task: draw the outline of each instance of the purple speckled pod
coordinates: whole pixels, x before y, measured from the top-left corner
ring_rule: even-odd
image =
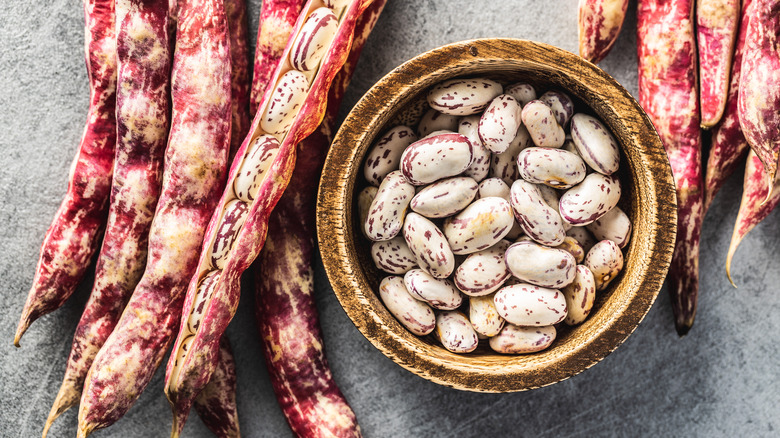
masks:
[[[607,55],[613,46],[622,27],[628,5],[628,0],[580,0],[578,8],[579,52],[580,56],[593,63],[598,63]]]
[[[193,406],[203,422],[217,437],[230,438],[240,438],[240,434],[236,398],[236,375],[235,362],[230,344],[226,337],[223,337],[220,343],[219,361],[210,381],[197,396]]]
[[[732,57],[738,30],[740,11],[740,0],[696,0],[696,26],[700,87],[701,125],[706,128],[712,127],[719,121],[723,113],[727,99],[729,86],[729,74],[732,68]]]

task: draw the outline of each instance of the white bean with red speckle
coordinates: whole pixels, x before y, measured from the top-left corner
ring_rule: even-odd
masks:
[[[587,225],[600,218],[616,206],[621,196],[621,188],[620,181],[614,176],[608,176],[598,173],[591,173],[581,183],[567,190],[561,197],[559,203],[560,216],[573,225]]]
[[[400,168],[409,183],[417,186],[427,184],[448,177],[458,175],[468,168],[472,160],[472,145],[465,136],[455,133],[450,134],[442,134],[416,141],[406,148],[401,157]]]
[[[554,248],[560,249],[566,251],[572,255],[577,263],[581,263],[584,259],[585,255],[585,251],[578,241],[573,237],[567,235],[564,240],[562,244]]]
[[[525,83],[516,83],[506,87],[503,93],[511,96],[517,100],[523,107],[529,102],[537,99],[537,94],[535,89],[532,85]]]
[[[587,174],[584,161],[577,155],[564,150],[538,147],[530,147],[525,149],[517,156],[518,174],[527,181],[536,184],[543,184],[558,189],[564,189],[569,188],[581,182]]]
[[[484,146],[492,152],[498,154],[504,153],[508,149],[511,142],[513,141],[522,122],[521,118],[522,106],[512,97],[508,95],[501,95],[492,100],[492,101],[480,118],[478,129],[479,136]]]
[[[230,255],[231,250],[248,215],[249,211],[249,204],[239,199],[233,199],[225,204],[220,221],[218,222],[219,226],[211,246],[210,262],[211,268],[220,270],[223,269]]]
[[[607,213],[587,226],[586,227],[593,235],[598,240],[611,240],[618,244],[619,248],[623,248],[627,245],[631,235],[632,227],[631,221],[627,215],[623,210],[616,206]]]
[[[624,261],[622,252],[617,244],[610,240],[601,240],[592,247],[585,257],[584,263],[593,273],[596,285],[596,290],[600,291],[605,289],[609,284],[619,273],[622,269]]]
[[[390,240],[374,242],[371,248],[371,256],[377,268],[384,271],[392,274],[403,275],[417,265],[416,258],[409,248],[403,236],[399,234]]]
[[[491,197],[478,199],[458,214],[446,219],[443,226],[443,231],[454,254],[462,255],[469,254],[489,248],[497,243],[511,230],[514,220],[510,203],[501,198]]]
[[[582,323],[587,317],[592,309],[595,298],[596,291],[595,280],[593,274],[587,266],[582,265],[578,265],[576,269],[576,275],[572,283],[560,289],[566,300],[568,311],[567,316],[564,322],[569,325],[576,325]]]
[[[478,336],[467,317],[462,313],[458,311],[446,311],[438,313],[436,317],[436,327],[435,332],[438,339],[447,350],[457,353],[467,353],[475,350],[478,345]]]
[[[417,132],[419,137],[421,138],[426,136],[433,132],[441,130],[452,131],[457,131],[459,119],[457,116],[442,113],[433,109],[429,109],[422,117],[418,125]]]
[[[253,201],[268,170],[273,163],[279,151],[280,145],[279,141],[274,137],[270,135],[261,135],[252,142],[236,176],[233,185],[234,192],[238,198],[249,203]]]
[[[475,297],[469,297],[469,319],[475,331],[479,334],[489,337],[497,335],[501,330],[505,322],[499,315],[494,302],[494,297],[490,295]]]
[[[433,311],[429,305],[412,297],[406,288],[402,277],[394,276],[389,276],[382,280],[379,287],[379,294],[389,312],[405,327],[414,334],[422,336],[430,333],[436,328],[436,317]]]
[[[543,147],[558,148],[562,146],[565,140],[565,134],[564,130],[558,123],[552,109],[543,102],[535,99],[524,106],[521,115],[523,124],[527,128],[532,140],[536,146]]]
[[[262,130],[272,135],[280,136],[287,132],[305,99],[308,94],[309,84],[305,75],[299,71],[295,70],[289,70],[280,77],[263,112],[260,123]]]
[[[598,242],[584,226],[577,226],[575,227],[571,227],[567,232],[567,236],[574,238],[579,244],[586,253]]]
[[[480,183],[478,187],[478,198],[495,197],[500,197],[510,202],[510,187],[500,178],[492,177],[494,178],[487,178]]]
[[[574,113],[574,104],[571,98],[563,92],[555,91],[548,91],[538,98],[541,101],[551,108],[559,125],[565,128]]]
[[[407,215],[404,223],[403,230],[404,237],[409,248],[414,255],[419,266],[435,278],[447,278],[454,270],[455,261],[454,255],[446,238],[439,228],[432,222],[419,214],[411,212]]]
[[[561,244],[566,236],[562,218],[556,211],[545,202],[537,185],[532,184],[522,180],[516,180],[511,187],[511,206],[517,219],[526,235],[535,241],[548,246],[556,246]]]
[[[567,314],[567,308],[565,298],[559,290],[541,287],[525,283],[520,283],[515,285],[502,287],[496,294],[494,300],[499,315],[508,322],[515,325],[540,327],[556,324],[564,320]]]
[[[506,324],[499,334],[489,339],[490,348],[499,353],[506,354],[523,354],[541,351],[549,347],[556,338],[556,330],[554,326],[532,327],[522,327],[511,324]]]
[[[378,188],[373,186],[366,186],[358,195],[357,206],[359,217],[359,227],[364,235],[368,237],[365,229],[365,225],[370,209],[372,203],[378,192]]]
[[[475,197],[479,187],[475,180],[469,177],[454,177],[438,181],[425,187],[415,195],[410,204],[411,209],[420,214],[429,218],[441,218],[453,215],[467,207]]]
[[[398,169],[402,153],[409,145],[417,140],[417,138],[412,129],[406,126],[400,125],[391,129],[381,137],[374,145],[367,155],[364,170],[364,175],[369,184],[373,185],[378,187],[386,175],[391,172]]]
[[[484,147],[478,133],[479,115],[473,115],[462,118],[459,123],[458,133],[467,137],[473,147],[472,151],[473,157],[471,165],[464,171],[464,175],[471,177],[478,182],[486,178],[490,169],[491,157],[491,151]]]
[[[403,225],[407,207],[415,193],[414,187],[408,183],[400,171],[393,171],[386,176],[382,182],[375,197],[372,202],[364,225],[365,233],[368,238],[375,241],[389,240],[397,235]]]
[[[581,113],[573,115],[571,122],[571,133],[573,141],[584,161],[597,172],[607,175],[611,175],[618,170],[620,159],[618,146],[617,142],[611,132],[605,127],[603,123],[594,117]]]
[[[326,7],[322,7],[317,9],[310,14],[294,41],[290,51],[290,63],[294,69],[304,72],[308,72],[314,70],[319,64],[326,52],[337,32],[338,28],[338,19],[331,9]]]
[[[458,116],[463,116],[475,114],[482,112],[494,98],[502,93],[503,86],[492,80],[481,78],[476,79],[451,79],[434,86],[427,95],[427,101],[431,107],[443,113]]]
[[[421,269],[413,269],[404,274],[404,283],[409,293],[415,298],[427,302],[431,307],[441,310],[452,310],[456,309],[462,304],[463,298],[457,288],[447,279],[437,279]]]
[[[574,280],[577,263],[574,257],[568,252],[562,249],[546,247],[531,241],[523,241],[515,243],[508,247],[505,253],[505,262],[512,275],[525,282],[539,286],[558,289],[570,283]]]
[[[536,184],[537,189],[538,188],[541,195],[547,205],[552,208],[560,215],[559,208],[559,192],[551,187],[541,184]],[[562,218],[564,230],[568,231],[573,226]]]
[[[490,294],[498,290],[511,275],[504,260],[504,255],[510,244],[507,240],[502,240],[490,248],[470,254],[455,270],[454,281],[458,289],[469,296],[482,296]]]
[[[510,144],[508,149],[500,154],[492,154],[489,176],[494,177],[501,178],[507,185],[511,185],[519,177],[517,165],[517,158],[521,151],[528,147],[533,146],[530,136],[524,126],[520,126],[513,141]]]

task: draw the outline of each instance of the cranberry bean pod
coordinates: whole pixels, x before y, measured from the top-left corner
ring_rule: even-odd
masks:
[[[502,86],[498,83],[488,79],[481,78],[479,79],[454,79],[443,82],[433,87],[428,93],[427,100],[432,108],[444,114],[459,116],[466,116],[480,113],[487,108],[491,101],[502,93]]]
[[[504,354],[521,354],[538,352],[548,348],[556,338],[556,329],[552,325],[540,327],[522,327],[511,324],[505,324],[500,333],[489,340],[490,348],[497,352]]]
[[[225,13],[220,2],[209,0],[179,1],[179,17],[172,73],[172,95],[173,113],[164,168],[163,185],[149,236],[149,253],[147,267],[116,327],[96,357],[85,381],[79,414],[79,437],[85,437],[96,429],[110,426],[129,409],[149,382],[162,359],[181,319],[181,307],[188,282],[197,269],[197,254],[209,219],[217,204],[224,179],[229,150],[231,109],[230,98],[231,83],[228,34]]]
[[[427,186],[418,192],[411,201],[410,206],[412,210],[424,216],[431,218],[441,218],[451,216],[462,210],[468,206],[477,194],[478,184],[471,177],[455,177],[437,181],[437,182]]]
[[[391,129],[379,139],[368,153],[364,167],[364,175],[369,184],[379,187],[385,176],[394,170],[398,169],[402,153],[409,145],[417,140],[417,138],[412,129],[406,126],[400,125]]]
[[[727,179],[738,167],[742,160],[747,154],[749,145],[740,127],[738,112],[738,96],[741,67],[742,54],[748,26],[749,10],[752,0],[743,0],[740,15],[739,34],[733,59],[728,96],[725,109],[722,117],[712,130],[712,141],[706,168],[704,202],[703,211],[706,212],[715,196]]]
[[[364,225],[365,224],[369,213],[371,205],[378,192],[378,188],[373,186],[368,186],[359,193],[357,203],[357,208],[359,216],[359,227],[364,235],[368,238]]]
[[[407,208],[415,193],[414,187],[408,183],[400,171],[393,171],[384,179],[372,203],[366,220],[363,225],[366,235],[372,240],[377,241],[388,240],[396,236],[403,226]]]
[[[436,131],[444,130],[452,132],[457,131],[458,127],[459,119],[457,116],[442,113],[433,109],[429,109],[422,117],[418,125],[418,131],[417,133],[420,138],[426,137]]]
[[[510,144],[515,137],[522,122],[521,117],[522,106],[512,97],[508,95],[501,95],[492,100],[480,119],[478,127],[478,133],[484,147],[494,153],[499,154],[503,153],[508,149]]]
[[[493,295],[485,295],[487,296],[469,297],[469,319],[474,330],[480,335],[491,337],[498,334],[504,326],[505,322],[499,315],[495,305]]]
[[[571,98],[563,92],[555,91],[547,91],[538,99],[551,108],[556,118],[556,120],[561,127],[566,127],[574,113],[574,104]]]
[[[405,285],[402,277],[391,276],[383,279],[380,284],[379,291],[380,297],[390,313],[405,327],[414,334],[422,336],[432,332],[436,326],[436,317],[428,304],[423,301],[414,298],[408,291]]]
[[[631,235],[632,225],[627,215],[619,207],[615,207],[600,218],[585,227],[595,236],[596,240],[611,240],[617,244],[621,249],[627,245]]]
[[[521,151],[533,145],[529,134],[525,127],[521,125],[518,130],[514,139],[510,144],[508,149],[500,154],[492,154],[489,176],[500,178],[509,186],[519,177],[517,162],[517,158]]]
[[[479,115],[474,115],[461,118],[458,128],[458,133],[467,137],[472,146],[473,159],[471,165],[464,171],[464,175],[471,177],[478,182],[483,180],[489,173],[491,161],[491,152],[483,145],[478,133],[478,128],[480,117]]]
[[[436,328],[435,332],[437,337],[445,348],[451,352],[460,353],[466,353],[474,351],[478,345],[478,336],[467,317],[462,313],[458,311],[445,311],[437,314],[436,319]]]
[[[560,289],[566,300],[568,310],[567,315],[564,321],[567,325],[576,325],[582,323],[587,317],[592,309],[595,298],[596,286],[594,275],[587,266],[581,265],[576,266],[576,275],[572,283]]]
[[[610,240],[602,240],[592,247],[586,256],[583,264],[590,269],[594,276],[596,286],[596,290],[604,290],[609,284],[619,273],[622,269],[623,265],[623,256],[621,251],[617,244]]]
[[[447,278],[453,271],[455,262],[453,252],[445,236],[433,222],[416,213],[409,213],[406,217],[403,229],[403,234],[409,248],[414,255],[419,266],[435,278]]]
[[[456,215],[446,219],[443,226],[443,231],[454,254],[462,255],[469,254],[489,248],[503,239],[513,226],[514,220],[510,204],[504,198],[490,197],[478,200]]]
[[[231,79],[231,105],[232,109],[231,124],[231,144],[229,157],[231,161],[242,143],[250,127],[250,117],[249,112],[251,85],[250,80],[248,42],[248,24],[246,0],[225,0],[225,8],[229,31],[230,45]]]
[[[548,246],[556,246],[562,243],[565,237],[564,222],[556,210],[548,205],[537,186],[522,180],[516,180],[511,187],[511,204],[515,217],[520,224],[524,232],[533,240]]]
[[[521,326],[541,327],[556,324],[564,320],[567,314],[567,310],[565,298],[559,290],[546,288],[525,283],[520,283],[515,285],[505,286],[496,293],[494,300],[499,315],[509,323]]]
[[[707,128],[714,126],[720,119],[723,113],[727,98],[729,83],[729,76],[732,66],[732,59],[739,21],[740,0],[696,0],[696,25],[700,88],[701,126]]]
[[[510,244],[506,240],[502,240],[492,247],[469,255],[458,267],[455,272],[454,280],[456,287],[468,296],[484,296],[493,293],[501,287],[511,274],[504,260],[504,255]]]
[[[292,67],[301,72],[307,72],[311,71],[318,66],[320,62],[336,33],[338,26],[338,19],[332,10],[327,7],[322,7],[312,12],[296,37],[293,43],[290,53],[290,60]]]
[[[427,184],[448,177],[460,174],[468,168],[472,161],[473,155],[473,147],[465,136],[456,133],[446,134],[425,138],[413,143],[402,153],[400,166],[403,175],[410,184],[417,186]]]
[[[510,272],[516,277],[525,282],[538,286],[558,289],[572,282],[574,278],[577,263],[573,255],[562,249],[546,247],[531,241],[522,241],[513,244],[506,249],[505,256],[505,262]]]
[[[532,140],[536,146],[543,147],[559,148],[563,145],[565,138],[565,133],[563,128],[558,124],[557,119],[552,109],[543,102],[535,99],[524,106],[521,115],[523,124],[528,131]]]
[[[613,46],[621,30],[628,4],[628,0],[580,0],[578,10],[579,50],[580,56],[593,63],[597,63],[605,58]]]
[[[665,147],[677,188],[678,212],[677,240],[669,274],[669,290],[672,300],[678,334],[685,334],[693,324],[698,292],[698,265],[699,243],[702,219],[702,205],[703,185],[701,167],[701,142],[697,84],[696,47],[693,18],[694,0],[679,1],[672,3],[656,0],[639,0],[637,12],[637,38],[639,69],[638,81],[639,101],[654,125]]]
[[[14,345],[19,346],[21,337],[34,320],[59,308],[72,295],[85,272],[97,247],[100,233],[105,223],[111,186],[116,137],[115,107],[116,75],[116,48],[114,0],[84,0],[85,26],[85,53],[90,92],[89,108],[86,124],[77,154],[71,167],[67,192],[43,240],[32,286],[28,294],[14,338]]]
[[[586,167],[584,162],[578,155],[562,150],[547,148],[532,147],[523,150],[518,156],[517,161],[519,175],[528,182],[536,184],[544,184],[553,188],[564,189],[572,187],[582,181],[586,175]]]
[[[587,225],[598,219],[615,207],[621,196],[621,187],[620,182],[615,176],[605,176],[599,173],[594,173],[589,175],[578,185],[566,191],[561,197],[559,203],[560,216],[566,221],[574,225]]]
[[[567,235],[564,239],[562,244],[554,248],[566,251],[572,255],[577,263],[581,263],[584,259],[586,252],[577,240],[573,237]]]
[[[535,89],[532,85],[525,83],[518,83],[507,86],[504,90],[504,94],[510,95],[522,105],[520,106],[524,106],[531,101],[537,99],[537,94]]]
[[[493,177],[483,180],[478,187],[478,198],[495,197],[500,197],[510,202],[510,188],[502,179]]]
[[[406,243],[405,238],[400,234],[392,239],[385,241],[373,242],[371,249],[371,254],[376,266],[380,269],[391,274],[403,275],[417,265],[416,257],[411,251]]]
[[[169,126],[169,101],[171,60],[172,54],[168,32],[168,5],[161,2],[134,0],[116,0],[117,78],[116,109],[117,139],[110,208],[102,246],[96,265],[95,280],[89,299],[75,333],[64,379],[44,428],[45,436],[53,421],[63,412],[78,403],[85,378],[95,356],[115,326],[120,315],[142,275],[146,264],[149,231],[162,183],[162,167]]]
[[[593,169],[605,175],[610,175],[618,170],[620,161],[618,145],[617,142],[606,126],[594,117],[582,113],[572,116],[571,129],[572,139],[582,159]]]
[[[433,309],[446,310],[450,310],[457,309],[462,303],[463,298],[459,291],[455,287],[449,279],[438,279],[433,277],[422,269],[413,269],[404,274],[404,283],[409,293],[416,299],[427,302]]]
[[[219,363],[210,381],[197,396],[193,406],[203,422],[217,437],[232,438],[240,438],[240,434],[236,398],[236,378],[235,362],[230,344],[227,338],[223,337],[220,342]]]

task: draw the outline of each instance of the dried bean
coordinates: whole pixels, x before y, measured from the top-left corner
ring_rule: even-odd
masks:
[[[453,253],[459,255],[468,254],[486,249],[499,242],[512,228],[513,220],[511,205],[505,199],[494,197],[489,197],[478,200],[456,215],[446,219],[443,226],[444,235],[446,236]]]
[[[457,309],[462,303],[463,299],[461,294],[455,287],[450,280],[435,278],[421,269],[413,269],[404,274],[404,283],[408,291],[412,297],[426,302],[435,309],[444,310],[450,310]]]
[[[556,329],[552,325],[540,327],[522,327],[511,324],[506,324],[498,335],[491,338],[489,342],[490,348],[499,353],[508,354],[521,354],[538,352],[549,347],[556,337]]]
[[[552,109],[543,102],[535,99],[524,106],[522,112],[522,122],[527,129],[533,142],[536,146],[543,147],[559,148],[563,145],[565,138],[565,133],[562,127],[558,124],[557,119]]]
[[[374,242],[371,249],[371,254],[375,264],[378,268],[388,273],[400,275],[404,274],[417,265],[416,257],[410,250],[403,236],[398,235],[392,239],[385,241]]]
[[[563,92],[555,91],[548,91],[538,98],[541,101],[551,108],[555,116],[558,123],[561,127],[566,127],[574,113],[574,104],[571,98]]]
[[[478,187],[478,198],[495,197],[500,197],[510,202],[510,188],[502,179],[493,177],[483,180]]]
[[[464,176],[469,176],[478,182],[483,180],[487,176],[490,169],[491,157],[491,152],[483,145],[478,133],[478,128],[480,117],[479,115],[474,115],[461,118],[458,128],[458,133],[467,137],[472,146],[473,157],[471,165],[464,171]]]
[[[521,117],[522,106],[512,97],[508,95],[501,95],[492,100],[490,104],[482,115],[479,122],[478,129],[479,136],[484,146],[492,152],[498,154],[504,153],[508,149],[510,144],[514,139],[522,122]]]
[[[510,272],[516,277],[525,282],[538,286],[553,288],[560,288],[572,282],[574,278],[577,263],[573,255],[565,250],[556,248],[549,248],[530,241],[523,241],[512,244],[506,251],[505,256],[506,264]]]
[[[621,196],[621,189],[620,182],[615,176],[606,176],[599,173],[594,173],[589,175],[578,185],[568,190],[561,196],[559,204],[560,214],[563,219],[574,225],[587,225],[598,219],[615,207]]]
[[[537,99],[537,94],[535,89],[532,85],[525,83],[518,83],[507,86],[503,93],[511,96],[517,100],[523,107],[531,101]]]
[[[560,289],[566,300],[568,311],[564,322],[569,325],[576,325],[582,323],[590,313],[595,299],[596,287],[594,276],[588,267],[583,265],[576,266],[576,275],[572,283]]]
[[[429,220],[416,213],[409,213],[405,220],[403,230],[404,237],[409,248],[414,255],[419,266],[435,278],[446,278],[453,272],[455,263],[453,252],[444,235],[438,227]]]
[[[598,242],[583,225],[570,228],[567,232],[567,236],[573,237],[579,244],[586,253]]]
[[[530,326],[539,327],[557,324],[565,319],[567,312],[566,302],[564,296],[559,290],[546,288],[524,283],[503,287],[496,294],[494,300],[499,315],[509,323],[521,326]]]
[[[596,286],[596,290],[603,291],[618,274],[623,266],[623,256],[621,251],[617,244],[610,240],[602,240],[592,247],[585,258],[584,265],[590,269],[594,276]]]
[[[458,127],[459,118],[456,116],[442,113],[434,109],[429,109],[422,117],[418,125],[417,135],[421,138],[428,136],[430,133],[441,130],[452,131],[457,131]]]
[[[505,322],[499,315],[495,305],[493,295],[487,295],[476,297],[473,296],[469,298],[469,319],[474,330],[479,334],[489,337],[497,335],[503,327]]]
[[[301,106],[306,98],[309,87],[308,81],[305,75],[299,71],[289,70],[280,77],[272,94],[269,102],[266,106],[261,119],[260,126],[263,130],[273,135],[282,135],[289,129]]]
[[[489,176],[500,178],[509,186],[519,177],[517,165],[517,158],[521,151],[528,147],[533,146],[530,136],[524,126],[521,125],[518,130],[514,139],[510,144],[508,149],[500,154],[492,154]]]
[[[621,249],[627,245],[631,235],[632,226],[629,217],[619,207],[615,207],[600,218],[585,227],[595,236],[596,240],[611,240],[616,243]]]
[[[403,152],[400,165],[403,175],[410,184],[417,185],[423,185],[451,176],[458,175],[468,168],[472,160],[472,145],[465,136],[455,133],[437,135],[433,137],[425,138],[413,143]]]
[[[618,145],[615,139],[606,127],[597,119],[586,114],[578,113],[572,117],[571,127],[572,139],[581,157],[590,167],[598,172],[606,175],[610,175],[617,171],[619,167],[619,154]]]
[[[386,175],[392,171],[398,169],[402,154],[406,147],[417,140],[417,137],[410,128],[402,125],[391,129],[386,133],[377,141],[369,152],[367,156],[364,168],[364,175],[368,183],[378,187]]]
[[[555,188],[564,189],[572,187],[582,181],[586,175],[586,167],[584,162],[578,155],[562,150],[548,148],[530,147],[522,151],[517,158],[519,175],[528,182],[536,184],[543,184]]]
[[[577,263],[583,262],[586,252],[577,240],[573,237],[567,235],[564,240],[562,244],[554,248],[563,250],[567,252],[572,255]]]
[[[478,339],[477,334],[466,316],[462,313],[458,311],[446,311],[439,313],[436,317],[436,335],[444,347],[451,352],[460,353],[467,353],[475,350],[478,345]]]
[[[478,186],[475,180],[469,177],[455,177],[438,181],[422,189],[415,195],[410,204],[412,210],[424,216],[431,218],[441,218],[453,215],[467,207],[477,194]]]
[[[498,83],[488,79],[480,78],[478,79],[454,79],[446,81],[435,86],[429,91],[427,98],[429,105],[434,109],[445,114],[459,116],[466,116],[482,112],[495,97],[501,94],[502,86]]]
[[[520,224],[524,232],[533,240],[548,246],[556,246],[562,243],[565,237],[564,222],[556,210],[546,203],[538,187],[523,180],[516,180],[511,188],[511,204],[515,217]]]
[[[280,144],[275,137],[268,135],[263,135],[256,138],[252,143],[242,163],[238,173],[234,181],[233,188],[238,198],[244,201],[249,202],[253,201],[266,173],[274,161],[279,150]]]
[[[504,260],[504,255],[510,244],[506,240],[502,240],[490,248],[471,254],[459,265],[455,272],[454,281],[459,290],[470,296],[482,296],[490,294],[498,290],[511,275]]]
[[[379,289],[380,297],[390,313],[405,327],[414,334],[422,336],[432,332],[436,326],[436,317],[428,304],[412,297],[405,285],[402,277],[390,276],[382,280]]]
[[[415,193],[413,185],[409,184],[400,171],[394,171],[387,175],[380,186],[376,195],[371,204],[367,218],[364,224],[364,230],[369,239],[376,241],[389,240],[397,235],[403,225],[407,208]]]
[[[327,50],[336,34],[338,26],[338,20],[335,14],[327,7],[322,7],[313,11],[308,18],[293,42],[290,52],[290,62],[293,68],[302,72],[310,72],[316,68]]]

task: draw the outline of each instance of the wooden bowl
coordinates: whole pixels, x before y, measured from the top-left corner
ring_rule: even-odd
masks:
[[[370,89],[351,111],[335,138],[322,173],[317,206],[318,239],[325,269],[338,299],[349,317],[368,340],[387,356],[406,369],[428,380],[458,389],[485,392],[520,391],[552,384],[582,372],[612,352],[634,331],[655,300],[669,266],[676,234],[676,199],[671,170],[660,140],[647,116],[628,92],[606,73],[575,55],[552,46],[516,39],[484,39],[451,44],[422,54],[393,70]],[[409,333],[386,309],[376,293],[383,274],[374,267],[370,254],[370,242],[361,235],[357,219],[356,196],[366,184],[362,176],[364,157],[376,137],[399,121],[412,122],[430,86],[450,78],[484,76],[501,81],[528,81],[543,89],[562,89],[578,101],[576,107],[580,112],[587,106],[607,124],[621,145],[622,153],[620,175],[623,191],[621,205],[633,221],[634,232],[625,252],[625,267],[607,290],[598,293],[592,313],[584,323],[574,327],[560,326],[557,338],[548,350],[528,355],[498,355],[482,343],[476,351],[468,354],[457,354],[447,351],[430,336],[421,338]]]

